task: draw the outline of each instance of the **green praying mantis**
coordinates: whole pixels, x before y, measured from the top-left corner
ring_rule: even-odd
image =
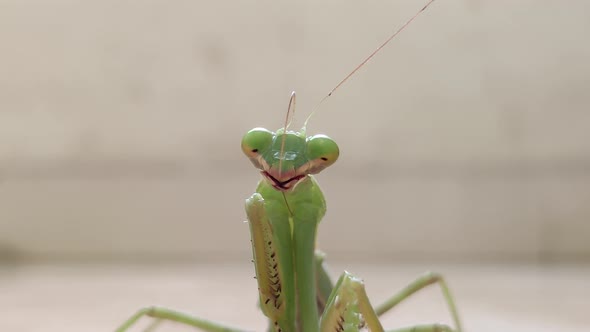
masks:
[[[268,332],[352,332],[366,329],[376,332],[385,331],[378,317],[421,289],[433,284],[440,286],[451,315],[454,327],[438,324],[419,325],[392,330],[390,332],[461,332],[462,328],[456,306],[448,287],[442,276],[436,273],[428,273],[418,278],[379,306],[372,306],[366,294],[362,280],[345,271],[334,285],[330,279],[323,263],[323,254],[315,249],[317,227],[326,211],[326,203],[320,187],[313,176],[331,165],[339,158],[339,148],[335,141],[324,135],[307,136],[306,129],[309,116],[300,132],[288,130],[296,99],[294,91],[290,99],[284,126],[275,132],[260,128],[253,129],[244,135],[241,146],[244,153],[261,173],[262,177],[254,194],[246,200],[246,211],[250,228],[260,307],[269,322]],[[161,307],[150,307],[139,310],[115,331],[125,332],[142,317],[147,316],[160,320],[169,320],[195,327],[206,332],[246,332],[241,329],[228,326]],[[427,4],[382,44],[321,100],[320,104],[336,90],[434,1],[430,0]]]

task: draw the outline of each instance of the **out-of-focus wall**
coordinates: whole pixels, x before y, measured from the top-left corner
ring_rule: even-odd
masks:
[[[277,129],[283,122],[290,90],[297,90],[297,125],[306,117],[312,106],[383,40],[421,7],[424,1],[255,1],[71,1],[9,0],[0,2],[0,257],[44,259],[117,259],[249,257],[251,250],[242,201],[253,192],[259,174],[242,155],[239,146],[241,135],[254,126]],[[329,134],[340,143],[341,160],[318,177],[328,199],[328,213],[320,228],[320,244],[333,257],[415,259],[419,258],[529,260],[578,259],[590,258],[590,45],[588,41],[590,1],[507,1],[439,0],[330,99],[310,122],[309,131]]]

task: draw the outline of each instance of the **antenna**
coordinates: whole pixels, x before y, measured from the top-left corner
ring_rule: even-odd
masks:
[[[284,131],[286,132],[292,121],[294,117],[296,102],[296,92],[292,91],[288,106],[288,109],[286,115],[284,126]]]
[[[288,106],[288,109],[286,114],[285,121],[283,129],[283,135],[281,141],[281,148],[279,154],[279,177],[281,176],[282,170],[282,161],[284,157],[284,149],[287,130],[291,123],[294,117],[296,102],[296,92],[292,91]]]
[[[305,129],[309,120],[322,103],[327,99],[338,89],[351,77],[362,67],[370,60],[379,52],[392,40],[400,33],[416,18],[432,4],[436,0],[429,0],[418,12],[407,21],[396,31],[377,48],[355,68],[334,87],[331,91],[320,100],[318,104],[314,107],[304,123],[303,129]]]

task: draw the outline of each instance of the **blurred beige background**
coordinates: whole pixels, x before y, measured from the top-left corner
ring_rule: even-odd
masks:
[[[254,191],[259,175],[240,151],[241,136],[255,125],[275,129],[282,125],[291,90],[297,90],[297,126],[320,99],[424,3],[416,0],[366,1],[148,1],[0,0],[0,331],[32,332],[111,331],[141,305],[159,304],[259,331],[266,325],[255,304],[256,290],[243,202]],[[341,160],[317,177],[328,199],[328,214],[320,226],[319,239],[336,272],[347,269],[364,278],[370,296],[377,304],[427,268],[445,273],[455,294],[467,331],[587,332],[590,291],[590,57],[588,1],[507,1],[439,0],[325,103],[310,123],[309,132],[329,134],[340,143]],[[384,319],[387,327],[450,320],[437,289],[424,291]],[[163,324],[161,331],[190,331],[174,324]]]
[[[27,1],[2,1],[0,7],[0,252],[5,259],[116,260],[248,258],[251,252],[242,201],[253,192],[259,176],[238,148],[242,134],[256,125],[274,129],[281,125],[291,89],[298,91],[298,126],[316,102],[422,4],[415,1],[328,2],[132,1]],[[342,153],[338,163],[318,177],[327,197],[329,210],[320,230],[320,245],[333,257],[471,260],[577,260],[590,258],[590,82],[588,1],[442,1],[438,2],[325,103],[311,122],[309,131],[329,134],[339,142]]]

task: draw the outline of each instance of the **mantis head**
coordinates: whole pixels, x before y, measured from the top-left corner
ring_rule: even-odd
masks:
[[[305,136],[304,129],[300,132],[286,131],[283,127],[275,133],[263,128],[254,128],[245,134],[242,140],[241,146],[244,153],[261,172],[265,179],[277,190],[286,191],[290,190],[301,180],[305,178],[310,174],[316,174],[334,163],[339,155],[339,149],[335,141],[324,135]]]

